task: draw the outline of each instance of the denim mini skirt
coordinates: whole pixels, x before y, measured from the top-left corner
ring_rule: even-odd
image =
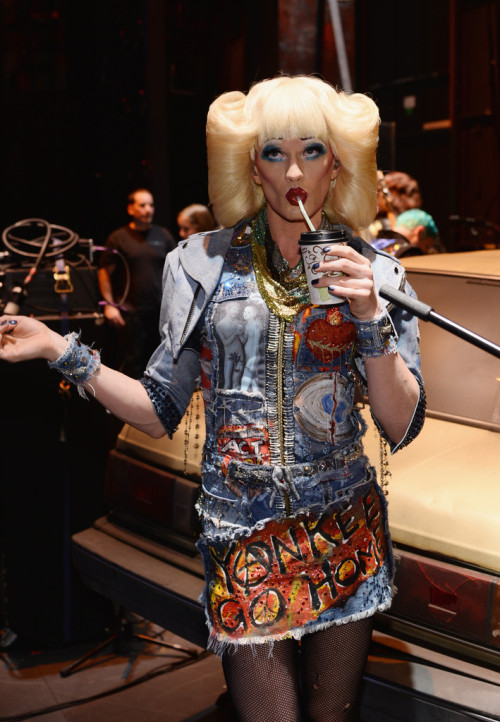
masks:
[[[291,474],[282,473],[278,493],[271,479],[274,469],[254,480],[249,469],[241,470],[230,479],[206,475],[198,507],[204,531],[198,543],[204,564],[206,582],[203,599],[210,634],[208,647],[218,655],[237,645],[269,642],[289,638],[299,639],[305,634],[370,616],[389,607],[392,599],[393,558],[388,530],[386,499],[375,479],[375,472],[362,455],[340,469],[327,469],[321,474]],[[292,513],[270,511],[278,503]],[[367,470],[360,480],[352,482],[359,474],[363,466]],[[238,479],[238,489],[234,485],[234,478]]]

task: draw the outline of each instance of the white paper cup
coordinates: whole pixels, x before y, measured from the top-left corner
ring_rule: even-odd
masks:
[[[349,239],[347,233],[343,230],[339,229],[335,230],[325,230],[311,231],[302,233],[299,242],[301,249],[305,272],[309,290],[312,305],[334,305],[345,301],[345,298],[334,296],[328,291],[328,287],[319,288],[311,283],[312,280],[321,278],[327,275],[330,280],[343,274],[339,273],[331,273],[325,274],[318,270],[313,268],[313,265],[322,261],[335,260],[339,257],[322,251],[326,247],[331,247],[335,245],[346,245]],[[331,281],[328,285],[333,285]]]

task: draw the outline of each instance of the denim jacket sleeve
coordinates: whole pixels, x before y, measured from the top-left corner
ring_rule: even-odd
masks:
[[[418,383],[420,391],[418,400],[415,407],[411,421],[402,440],[397,444],[388,438],[372,413],[372,417],[381,435],[388,443],[392,454],[410,443],[420,433],[425,419],[426,399],[425,390],[420,365],[419,334],[418,319],[401,308],[386,309],[390,316],[396,335],[397,350],[411,372],[415,377]],[[409,296],[416,297],[415,292],[406,280],[403,290]]]
[[[383,438],[388,442],[391,453],[394,453],[408,444],[418,435],[423,425],[425,416],[426,400],[424,385],[421,373],[418,319],[405,310],[393,306],[384,299],[379,298],[382,309],[388,315],[392,329],[390,350],[398,352],[419,384],[420,394],[410,423],[402,440],[397,445],[387,437],[377,420],[372,414],[373,419]],[[404,269],[398,260],[382,252],[376,251],[364,243],[362,252],[369,257],[373,267],[376,291],[386,282],[413,297],[417,296],[407,280]],[[366,377],[364,366],[364,361],[360,353],[355,355],[355,363],[364,381]]]
[[[167,256],[163,273],[163,291],[160,318],[161,343],[151,357],[142,380],[157,414],[167,433],[171,436],[182,418],[191,398],[200,374],[199,345],[199,335],[196,330],[219,279],[226,250],[232,237],[232,229],[224,229],[212,234],[197,234],[181,244]]]
[[[200,372],[199,349],[192,339],[185,343],[176,358],[174,354],[172,330],[166,316],[170,315],[167,308],[173,305],[175,297],[173,279],[169,262],[164,279],[162,310],[161,343],[151,357],[141,382],[144,386],[159,418],[168,435],[172,436],[184,414],[196,385]]]

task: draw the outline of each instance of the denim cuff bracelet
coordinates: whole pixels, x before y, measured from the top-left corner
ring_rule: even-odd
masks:
[[[353,317],[352,319],[356,328],[357,336],[356,351],[364,358],[369,358],[396,353],[397,351],[397,335],[390,317],[386,312],[381,317],[370,321],[362,321]]]
[[[63,336],[68,342],[67,347],[63,354],[54,361],[48,363],[50,368],[58,370],[67,381],[77,385],[79,395],[85,398],[87,397],[83,385],[88,384],[95,396],[95,391],[89,383],[90,379],[96,374],[101,365],[100,352],[86,345],[81,343],[79,339],[80,333],[73,332]]]

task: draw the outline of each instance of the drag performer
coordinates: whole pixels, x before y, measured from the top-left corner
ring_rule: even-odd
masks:
[[[417,321],[398,309],[389,309],[376,291],[385,282],[412,293],[399,262],[364,243],[356,234],[373,220],[376,210],[377,178],[375,160],[379,119],[376,104],[361,94],[344,95],[316,77],[282,77],[255,84],[246,96],[238,91],[221,95],[210,107],[207,125],[210,200],[223,230],[192,236],[168,256],[163,276],[162,341],[139,382],[101,365],[98,352],[86,346],[73,333],[64,338],[32,319],[11,316],[0,319],[1,357],[12,361],[42,357],[120,418],[155,437],[173,433],[186,410],[196,383],[200,383],[205,401],[206,435],[198,509],[203,531],[199,544],[206,571],[204,601],[211,648],[222,657],[226,679],[239,719],[252,721],[357,720],[360,685],[371,636],[373,614],[391,605],[393,566],[384,495],[363,450],[364,423],[354,402],[357,388],[369,396],[371,412],[392,453],[416,437],[423,422],[425,399],[419,368]],[[306,214],[316,229],[341,225],[349,232],[350,245],[334,247],[337,260],[321,260],[318,270],[324,274],[342,271],[341,277],[321,276],[317,284],[343,300],[335,305],[311,306],[298,243],[301,232],[308,230]]]

